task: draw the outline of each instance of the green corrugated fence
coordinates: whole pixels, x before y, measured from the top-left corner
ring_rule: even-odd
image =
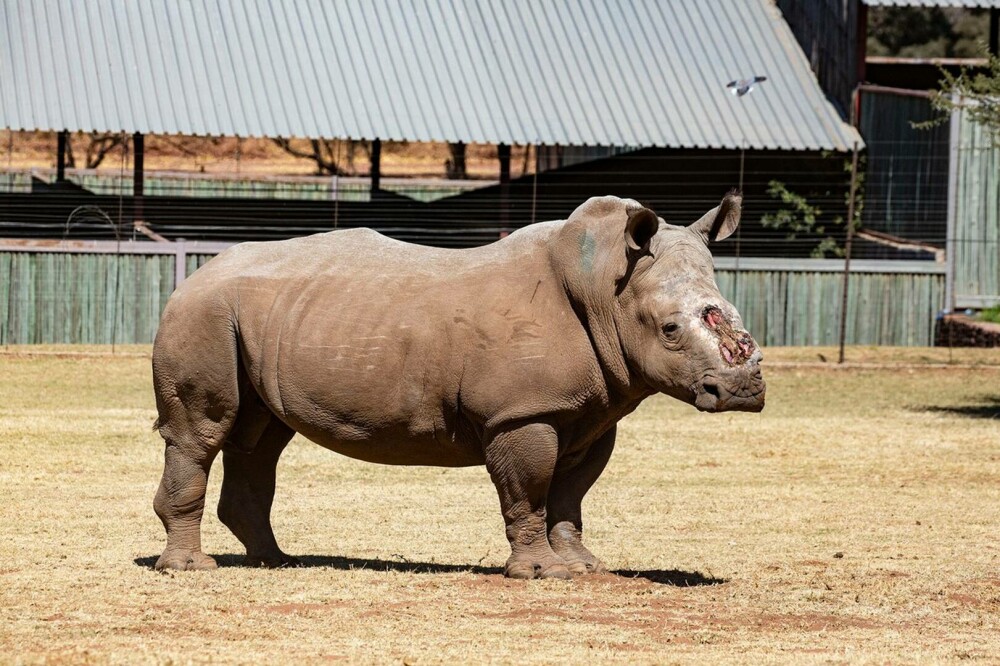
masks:
[[[959,113],[958,145],[955,150],[957,161],[955,211],[955,227],[950,241],[954,247],[954,290],[957,307],[962,308],[967,306],[982,307],[1000,303],[1000,147],[983,127],[970,121],[964,113]]]
[[[121,247],[99,241],[38,245],[21,252],[14,243],[0,241],[0,345],[43,343],[127,344],[152,342],[159,317],[174,286],[179,261],[186,276],[208,261],[219,248],[196,244],[123,243]],[[722,294],[737,306],[749,331],[765,346],[798,345],[834,345],[838,340],[843,262],[828,260],[743,259],[738,272],[732,258],[718,260],[717,280]],[[944,302],[944,266],[930,262],[855,262],[852,267],[847,326],[847,344],[931,346],[934,321]]]
[[[2,252],[0,256],[0,341],[4,344],[65,343],[93,344],[147,342],[152,340],[158,325],[159,317],[173,288],[174,280],[174,260],[172,256],[135,255]]]
[[[838,344],[843,281],[843,273],[808,271],[740,271],[724,271],[717,272],[717,282],[722,293],[740,312],[747,328],[763,346],[826,346]],[[935,315],[944,307],[944,274],[852,272],[849,293],[846,344],[932,346]]]

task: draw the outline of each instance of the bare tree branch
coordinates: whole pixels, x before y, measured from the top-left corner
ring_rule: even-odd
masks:
[[[95,132],[89,135],[89,141],[85,153],[85,168],[90,169],[95,169],[102,163],[107,155],[117,148],[123,145],[123,135],[119,133],[117,134],[100,134]]]
[[[321,175],[344,175],[338,163],[336,150],[337,144],[335,140],[319,139],[309,139],[310,150],[305,150],[293,144],[292,140],[283,137],[271,138],[275,144],[292,156],[313,161],[316,165],[316,174]]]

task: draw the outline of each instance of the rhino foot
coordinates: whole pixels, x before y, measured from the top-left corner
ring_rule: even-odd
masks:
[[[301,561],[295,557],[283,553],[276,557],[266,556],[257,556],[247,555],[243,561],[243,565],[248,567],[269,568],[273,569],[278,568],[295,568],[303,566]]]
[[[578,575],[606,573],[608,571],[602,561],[595,559],[592,561],[582,561],[582,560],[567,562],[567,568],[574,576]]]
[[[168,570],[212,570],[217,568],[217,564],[213,558],[200,552],[193,552],[165,551],[158,559],[155,565],[155,570],[159,571]]]
[[[549,541],[554,552],[564,560],[569,571],[574,575],[582,575],[594,573],[605,573],[607,570],[603,563],[583,545],[580,531],[569,522],[560,522],[551,528],[549,534]]]
[[[555,557],[541,561],[535,561],[530,557],[516,557],[512,556],[507,562],[504,571],[505,576],[515,579],[551,578],[569,580],[573,577],[569,569],[562,559]]]

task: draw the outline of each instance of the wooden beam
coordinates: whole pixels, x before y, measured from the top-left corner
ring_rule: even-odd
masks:
[[[932,97],[932,92],[927,90],[909,89],[871,84],[862,84],[858,86],[858,90],[864,92],[881,93],[893,95],[928,99]]]
[[[66,155],[69,137],[69,133],[66,129],[57,134],[57,167],[56,182],[65,182]]]
[[[371,184],[371,193],[374,195],[380,188],[381,172],[380,174],[381,151],[381,143],[380,139],[376,139],[371,142],[371,168],[370,172]]]
[[[143,134],[137,132],[133,134],[133,163],[134,167],[133,178],[134,213],[133,224],[139,225],[144,223],[144,138]]]
[[[498,144],[497,151],[499,162],[500,198],[500,237],[504,237],[510,233],[509,223],[509,202],[511,147],[507,144]]]
[[[508,183],[510,182],[510,173],[511,147],[507,144],[499,144],[497,150],[498,150],[499,168],[499,179],[501,184]]]

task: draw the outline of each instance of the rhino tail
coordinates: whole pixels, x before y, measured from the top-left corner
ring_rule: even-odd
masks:
[[[158,430],[160,426],[161,425],[159,415],[154,421],[153,425],[152,426],[152,431],[154,432],[158,431]]]

